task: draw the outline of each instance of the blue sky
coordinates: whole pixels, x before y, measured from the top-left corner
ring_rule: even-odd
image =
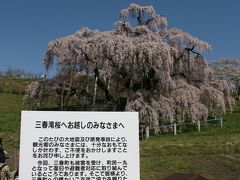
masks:
[[[43,55],[49,41],[64,36],[68,35],[73,33],[82,27],[89,27],[92,29],[98,29],[102,31],[107,30],[111,30],[114,22],[118,20],[120,10],[127,7],[131,3],[138,3],[144,5],[153,5],[158,13],[168,18],[169,27],[177,27],[201,39],[206,41],[212,45],[213,51],[203,55],[209,60],[213,60],[226,57],[240,58],[240,0],[203,0],[199,1],[189,0],[137,0],[133,1],[127,0],[0,0],[0,71],[4,71],[10,66],[15,68],[19,68],[36,73],[44,73],[45,71],[42,62]]]

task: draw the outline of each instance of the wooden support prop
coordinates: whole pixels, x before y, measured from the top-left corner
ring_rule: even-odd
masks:
[[[149,128],[150,127],[146,126],[145,131],[145,136],[146,140],[149,139]]]
[[[174,135],[177,135],[177,127],[175,122],[174,125]]]
[[[201,124],[199,119],[197,122],[198,130],[198,132],[200,132],[200,128]]]

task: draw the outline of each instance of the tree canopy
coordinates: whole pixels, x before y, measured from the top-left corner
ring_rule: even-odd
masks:
[[[206,42],[194,37],[188,33],[176,28],[168,28],[167,23],[167,18],[157,14],[152,6],[143,6],[136,4],[130,4],[128,8],[121,10],[120,15],[120,20],[114,24],[114,28],[110,31],[104,31],[92,30],[88,28],[83,28],[71,35],[49,42],[48,47],[44,56],[44,63],[46,70],[49,70],[56,60],[58,70],[58,74],[54,80],[42,80],[42,82],[34,83],[29,86],[25,98],[26,102],[32,103],[32,99],[38,99],[39,102],[45,97],[40,93],[47,92],[49,88],[56,92],[60,88],[58,95],[62,95],[60,100],[66,102],[72,97],[79,102],[88,100],[91,104],[90,109],[95,110],[94,106],[96,99],[98,88],[103,93],[107,103],[111,105],[110,110],[117,110],[118,103],[122,97],[126,100],[121,103],[124,107],[124,111],[138,111],[140,115],[140,120],[147,124],[157,132],[159,131],[158,124],[163,124],[177,122],[181,123],[190,118],[193,123],[199,120],[206,120],[210,111],[225,112],[228,108],[231,112],[234,101],[232,94],[235,88],[227,81],[219,81],[215,82],[211,81],[213,72],[208,66],[206,61],[200,53],[211,50],[211,46]],[[91,88],[89,84],[91,81],[94,82]],[[82,76],[86,77],[85,81],[81,80]]]

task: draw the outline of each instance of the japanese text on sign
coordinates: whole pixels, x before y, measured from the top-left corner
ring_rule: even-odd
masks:
[[[44,112],[22,111],[21,133],[20,156],[20,180],[30,179],[35,180],[133,180],[139,180],[139,155],[138,132],[138,114],[129,112],[128,113],[86,112]]]

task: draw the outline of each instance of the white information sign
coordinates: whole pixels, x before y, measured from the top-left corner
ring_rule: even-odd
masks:
[[[20,155],[20,180],[140,180],[139,157],[139,139],[138,112],[70,112],[48,111],[22,111],[21,128]]]

